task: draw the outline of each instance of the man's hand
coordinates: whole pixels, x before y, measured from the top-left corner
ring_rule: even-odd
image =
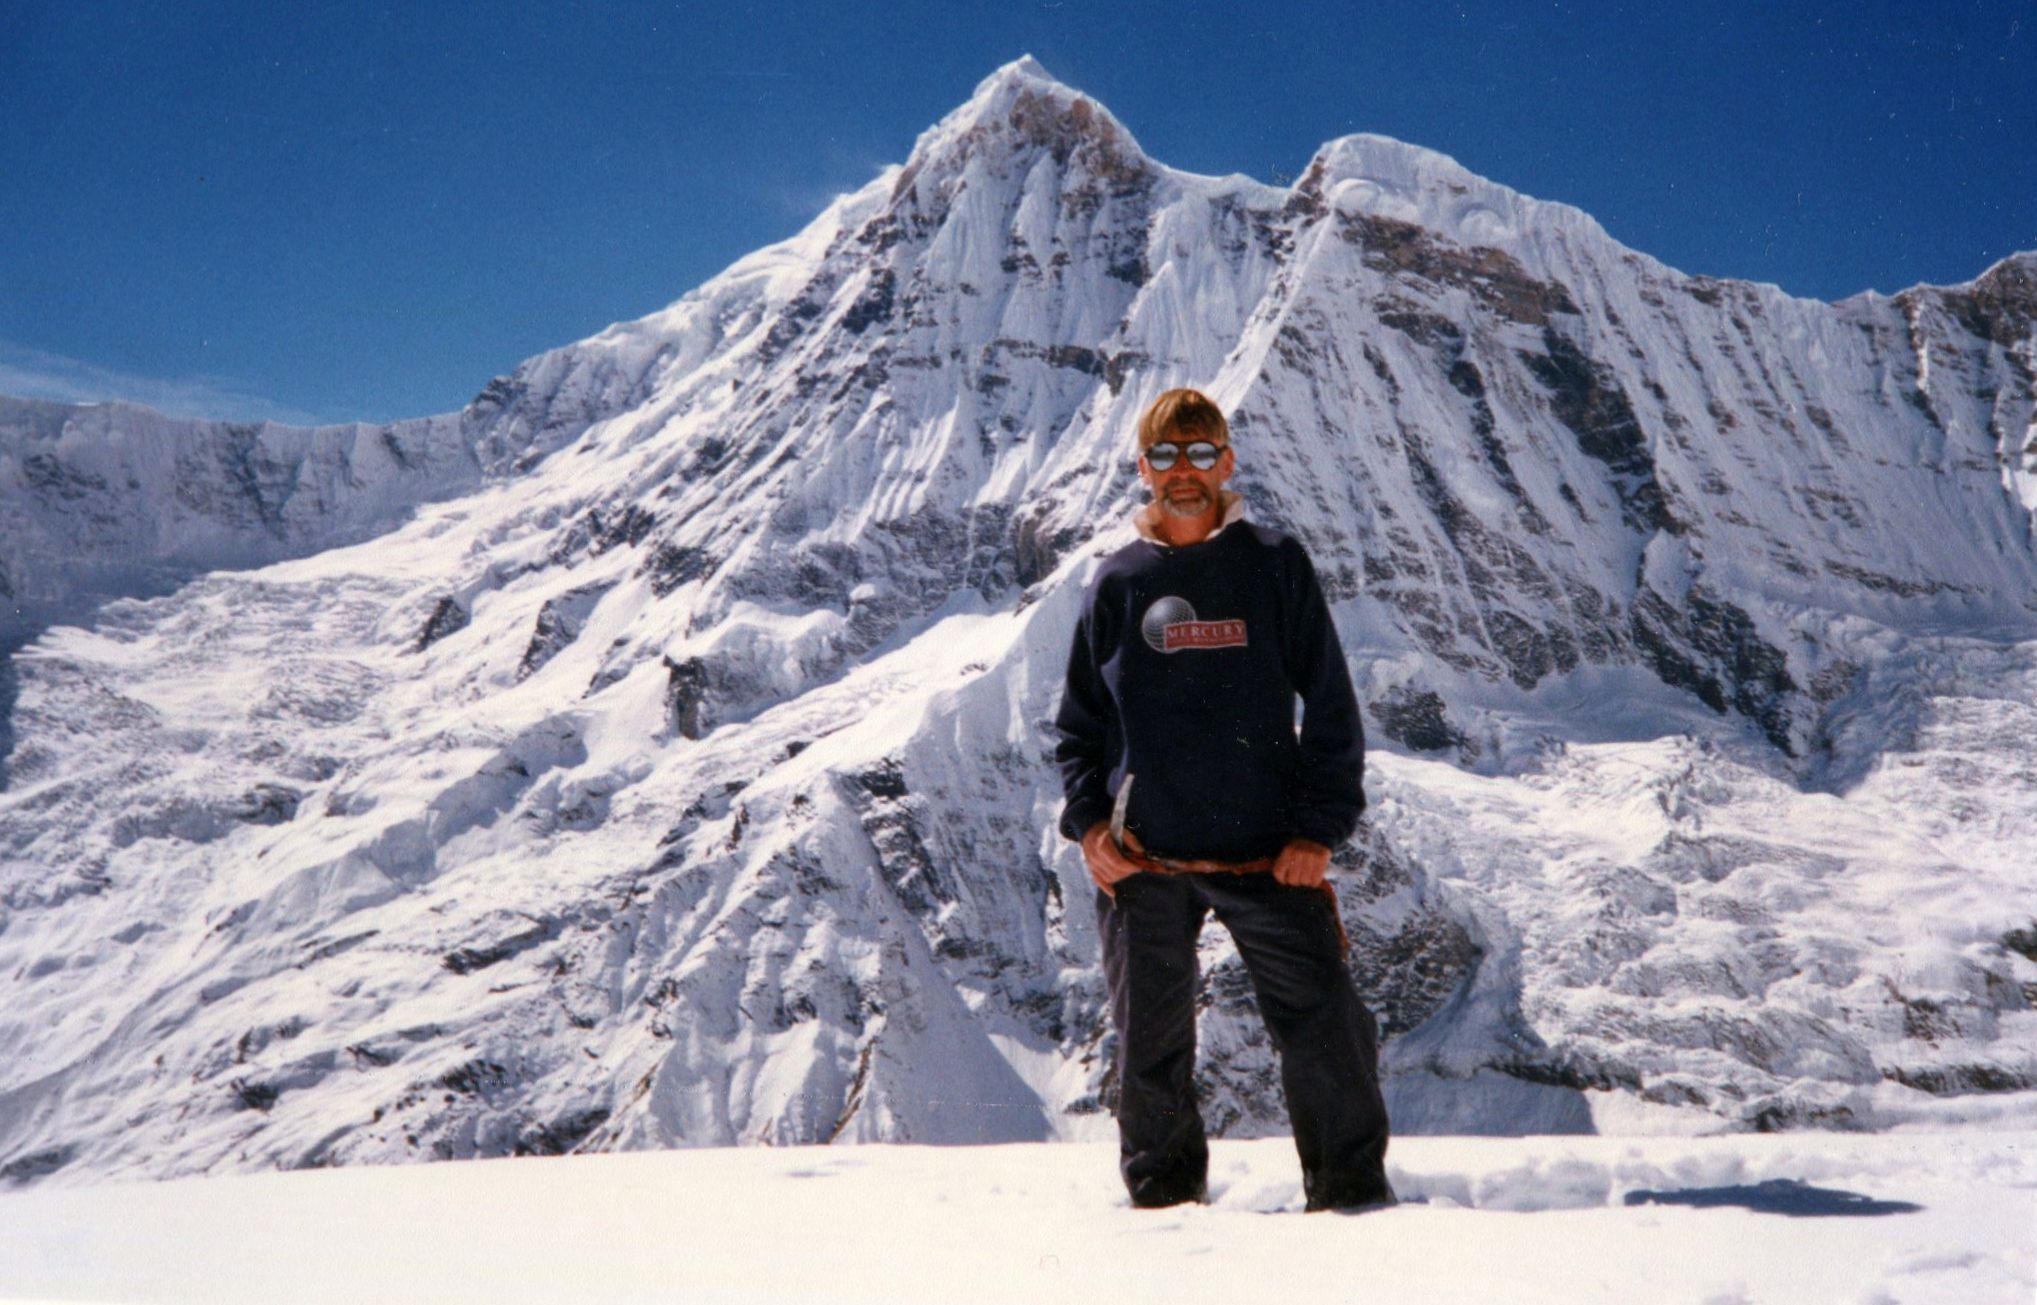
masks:
[[[1277,857],[1272,873],[1276,880],[1284,885],[1314,888],[1322,884],[1327,874],[1331,856],[1331,848],[1308,839],[1296,838],[1288,841]]]
[[[1093,880],[1102,891],[1115,898],[1115,883],[1129,876],[1140,872],[1140,867],[1126,858],[1111,841],[1108,821],[1098,821],[1084,834],[1081,844],[1083,854]],[[1131,841],[1133,837],[1128,831],[1125,837]]]

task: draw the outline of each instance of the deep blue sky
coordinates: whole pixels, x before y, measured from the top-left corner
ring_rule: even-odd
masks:
[[[525,357],[667,304],[747,251],[794,232],[834,194],[865,182],[1000,64],[1025,53],[1111,108],[1156,160],[1193,171],[1287,180],[1327,138],[1369,130],[1441,150],[1494,181],[1591,211],[1617,239],[1687,271],[1763,280],[1817,298],[1970,279],[2003,254],[2037,246],[2037,2],[1600,4],[1558,3],[1155,4],[1092,0],[974,4],[317,4],[0,0],[0,392],[131,398],[202,415],[379,420],[449,410]]]

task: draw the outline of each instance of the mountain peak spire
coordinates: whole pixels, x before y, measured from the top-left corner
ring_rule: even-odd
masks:
[[[999,67],[979,83],[969,99],[924,133],[914,147],[908,170],[935,158],[968,156],[990,140],[1000,140],[1022,147],[1048,147],[1061,159],[1074,152],[1090,153],[1116,170],[1142,170],[1152,166],[1129,131],[1098,100],[1054,78],[1038,60],[1028,53]]]
[[[1041,83],[1071,94],[1075,93],[1072,89],[1054,77],[1035,57],[1028,53],[1006,63],[995,70],[979,84],[976,93],[980,94],[987,88],[1004,83]]]

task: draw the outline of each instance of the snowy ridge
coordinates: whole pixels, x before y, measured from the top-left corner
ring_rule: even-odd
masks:
[[[10,646],[53,618],[81,619],[106,597],[167,588],[203,569],[256,564],[385,531],[415,502],[472,488],[483,477],[482,454],[453,420],[443,418],[378,427],[355,425],[313,429],[172,419],[131,404],[71,405],[7,399],[0,401],[0,594],[0,645]]]
[[[1200,382],[1232,410],[1250,513],[1302,537],[1317,558],[1377,745],[1369,833],[1339,858],[1354,971],[1388,1031],[1389,1099],[1403,1130],[1763,1129],[2027,1120],[2037,1085],[2037,883],[2012,850],[2037,824],[2037,553],[2029,536],[2037,259],[2010,259],[1969,285],[1826,305],[1676,272],[1620,247],[1577,211],[1513,196],[1430,153],[1364,136],[1333,143],[1292,190],[1173,172],[1147,158],[1108,112],[1021,60],[923,136],[906,162],[661,312],[527,362],[456,416],[430,419],[454,468],[401,525],[254,570],[216,572],[45,633],[15,656],[14,746],[0,808],[0,1175],[31,1179],[737,1142],[1086,1138],[1109,1131],[1108,1045],[1086,875],[1055,834],[1050,720],[1083,582],[1138,500],[1125,432],[1154,393]],[[1244,1138],[1283,1127],[1271,1059],[1234,954],[1215,931],[1206,939],[1203,1083],[1213,1129]]]
[[[1316,188],[1340,212],[1412,224],[1456,245],[1504,250],[1536,278],[1566,280],[1615,243],[1594,218],[1573,206],[1534,199],[1474,174],[1447,155],[1383,136],[1361,133],[1336,139],[1318,150],[1305,173],[1304,188]],[[1675,274],[1647,259],[1650,269]]]

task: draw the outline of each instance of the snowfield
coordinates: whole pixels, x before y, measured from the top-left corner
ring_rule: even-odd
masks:
[[[0,1295],[9,1301],[238,1302],[999,1302],[1352,1300],[1517,1305],[1655,1302],[2018,1305],[2037,1296],[2037,1132],[1681,1138],[1408,1138],[1395,1141],[1388,1167],[1405,1205],[1362,1215],[1305,1215],[1291,1143],[1283,1138],[1213,1143],[1210,1205],[1149,1212],[1126,1206],[1109,1144],[740,1148],[351,1169],[39,1190],[0,1197]]]

